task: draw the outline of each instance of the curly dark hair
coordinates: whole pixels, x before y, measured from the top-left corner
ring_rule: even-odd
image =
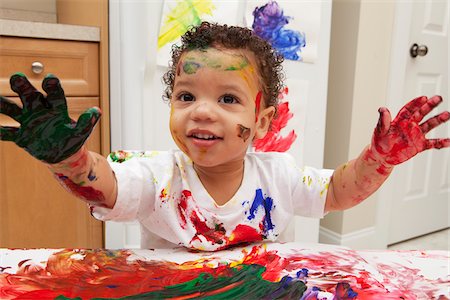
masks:
[[[256,60],[259,73],[262,78],[262,90],[266,107],[273,106],[277,108],[279,94],[283,88],[284,73],[282,68],[283,56],[277,53],[268,42],[254,34],[250,29],[236,26],[220,25],[216,23],[203,22],[195,27],[191,27],[181,38],[182,46],[172,45],[172,58],[169,64],[169,70],[163,75],[163,81],[166,85],[165,92],[163,98],[168,101],[172,95],[177,66],[182,54],[187,51],[221,46],[230,49],[244,49],[253,53]]]

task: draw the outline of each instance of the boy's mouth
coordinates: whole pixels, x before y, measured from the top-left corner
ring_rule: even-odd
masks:
[[[207,141],[222,140],[223,138],[219,136],[208,130],[196,129],[197,130],[192,130],[187,133],[187,137],[195,139],[199,141]]]
[[[216,136],[211,134],[197,133],[195,133],[189,136],[190,137],[191,137],[204,140],[213,140],[218,139],[220,138]]]

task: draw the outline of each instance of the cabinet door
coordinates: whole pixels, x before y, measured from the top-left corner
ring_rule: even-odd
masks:
[[[57,76],[65,84],[63,85],[66,96],[99,96],[99,65],[98,54],[99,48],[98,43],[90,42],[64,41],[27,38],[9,37],[1,36],[0,41],[0,93],[4,96],[15,96],[14,92],[10,90],[9,79],[14,72],[21,72],[25,74],[36,88],[40,89],[42,80],[46,74],[51,73]],[[41,73],[33,72],[32,67],[33,63],[40,63],[43,69]]]
[[[103,224],[92,217],[86,204],[65,191],[53,177],[53,175],[44,164],[34,158],[11,142],[0,142],[0,247],[17,248],[34,248],[38,247],[49,248],[76,247],[97,248],[103,246]],[[89,98],[68,98],[68,103],[70,116],[76,120],[83,111],[90,107],[99,105],[99,100],[96,96]],[[100,152],[100,129],[98,125],[86,143],[90,150]],[[13,120],[4,116],[0,116],[0,125],[16,126],[18,124]],[[19,99],[9,98],[20,103]]]

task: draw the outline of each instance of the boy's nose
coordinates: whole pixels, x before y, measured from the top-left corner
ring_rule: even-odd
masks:
[[[197,101],[194,106],[193,109],[191,116],[193,120],[207,120],[212,121],[216,119],[217,113],[216,109],[213,103],[211,103],[208,101]]]

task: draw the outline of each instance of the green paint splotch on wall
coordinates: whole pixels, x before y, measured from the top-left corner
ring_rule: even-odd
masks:
[[[215,8],[211,0],[177,0],[176,6],[172,8],[167,15],[163,17],[164,21],[160,30],[160,34],[158,38],[158,49],[159,49],[168,43],[172,42],[188,31],[188,27],[193,25],[196,26],[200,24],[202,20],[201,17],[205,15],[212,15],[212,12]]]

